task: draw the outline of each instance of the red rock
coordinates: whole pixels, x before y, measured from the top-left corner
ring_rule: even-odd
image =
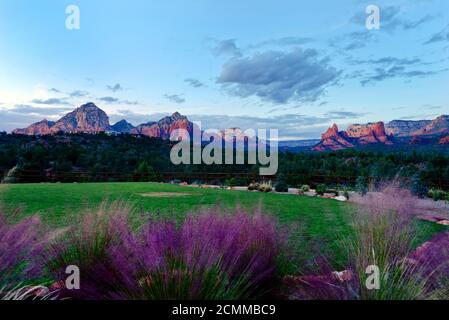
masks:
[[[379,143],[388,145],[393,144],[393,139],[386,134],[383,122],[376,123],[370,123],[366,125],[351,125],[346,132],[342,131],[339,132],[336,123],[323,134],[321,142],[312,149],[316,151],[337,150],[351,148],[357,145],[364,145],[374,143]]]
[[[441,138],[438,143],[439,144],[443,145],[448,144],[449,144],[449,136],[448,136]]]

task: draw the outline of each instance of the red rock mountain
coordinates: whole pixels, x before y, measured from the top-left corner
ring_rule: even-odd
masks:
[[[339,150],[354,147],[358,145],[362,145],[373,144],[373,143],[389,145],[393,144],[393,138],[387,135],[385,131],[385,127],[383,122],[379,122],[375,123],[369,123],[365,125],[355,124],[348,127],[347,131],[338,131],[337,125],[335,124],[322,135],[322,140],[312,149],[316,151]]]
[[[185,129],[191,134],[193,130],[193,123],[189,121],[186,117],[176,112],[172,116],[166,117],[157,122],[151,122],[134,127],[128,121],[123,120],[111,126],[107,114],[93,103],[88,103],[76,109],[55,122],[45,120],[35,123],[24,129],[16,129],[12,132],[16,134],[33,135],[45,135],[54,134],[59,132],[70,133],[96,133],[101,132],[128,133],[165,139],[169,139],[172,132],[177,129]]]
[[[156,137],[164,139],[169,139],[172,132],[178,129],[185,129],[190,135],[193,131],[193,123],[188,120],[187,117],[183,116],[177,112],[176,112],[170,116],[165,117],[157,122],[151,122],[142,124],[131,130],[131,134],[148,136],[149,137]]]
[[[107,131],[110,128],[108,115],[93,103],[88,103],[67,114],[56,122],[52,122],[45,120],[35,123],[24,129],[17,129],[12,132],[16,134],[37,135],[44,135],[53,134],[58,132],[73,133],[83,132],[88,133],[95,133]]]

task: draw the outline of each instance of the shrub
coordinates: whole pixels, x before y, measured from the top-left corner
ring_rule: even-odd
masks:
[[[368,185],[367,178],[362,176],[359,176],[356,181],[355,190],[357,192],[362,195],[366,195],[368,191]]]
[[[84,231],[72,233],[77,238],[75,250],[65,246],[55,252],[57,261],[64,261],[58,264],[60,269],[68,263],[79,266],[83,271],[81,275],[82,290],[67,291],[63,294],[79,299],[238,299],[259,297],[273,286],[271,282],[276,270],[276,259],[283,241],[278,237],[276,223],[269,217],[257,212],[251,215],[239,210],[233,215],[223,214],[214,210],[188,216],[180,225],[171,220],[151,220],[142,227],[140,232],[134,233],[121,214],[117,215],[113,213],[100,226],[98,234],[90,234],[91,228],[86,226],[88,237],[83,236]],[[57,268],[51,268],[56,276],[62,276]]]
[[[239,185],[237,184],[239,184],[237,179],[235,178],[231,178],[224,181],[226,182],[224,184],[229,187],[234,187]]]
[[[316,186],[316,193],[319,195],[324,195],[325,192],[326,194],[327,188],[324,184],[320,184]]]
[[[411,188],[412,193],[416,195],[417,196],[422,198],[427,196],[429,189],[428,187],[423,180],[421,174],[418,172],[412,176],[410,190]]]
[[[260,185],[259,183],[252,183],[248,186],[248,190],[251,191],[259,191]]]
[[[300,191],[301,193],[305,193],[310,191],[310,186],[308,185],[303,185],[300,187]]]
[[[267,182],[263,182],[263,183],[259,185],[259,191],[268,193],[273,191],[271,190],[273,190],[271,181]]]
[[[279,175],[278,181],[276,182],[275,189],[276,192],[288,192],[288,186],[283,175]]]
[[[429,189],[428,196],[431,198],[436,201],[442,200],[446,200],[448,199],[448,195],[445,191],[436,189],[431,189],[430,191]]]

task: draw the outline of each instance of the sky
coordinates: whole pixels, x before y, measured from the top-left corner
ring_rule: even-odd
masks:
[[[430,119],[449,112],[449,0],[397,0],[393,1],[333,0],[300,1],[296,0],[111,0],[0,0],[0,130],[8,131],[44,119],[55,120],[77,107],[91,101],[107,112],[112,123],[124,118],[135,125],[155,120],[177,111],[202,124],[202,129],[222,129],[230,127],[279,129],[280,138],[287,140],[317,138],[334,122],[343,130],[348,124],[378,121]],[[376,5],[380,11],[380,29],[368,29],[366,7]],[[79,29],[68,29],[65,21],[73,16],[65,11],[70,4],[79,7]]]

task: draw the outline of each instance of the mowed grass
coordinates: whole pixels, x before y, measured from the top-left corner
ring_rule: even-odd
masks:
[[[352,234],[351,215],[354,214],[353,205],[333,200],[294,195],[254,193],[253,192],[195,188],[175,185],[152,183],[82,183],[78,184],[28,184],[0,185],[0,208],[9,215],[20,208],[20,214],[16,218],[37,214],[41,217],[43,222],[53,228],[63,227],[74,223],[80,215],[99,206],[102,202],[125,201],[133,206],[135,215],[155,215],[182,219],[186,214],[195,212],[204,207],[217,207],[230,209],[240,206],[250,211],[261,205],[262,211],[276,216],[281,224],[290,230],[290,241],[295,248],[294,255],[299,264],[311,260],[319,254],[330,255],[337,265],[345,262],[345,245],[343,240]],[[419,242],[428,238],[434,233],[444,229],[429,223],[420,223]]]

